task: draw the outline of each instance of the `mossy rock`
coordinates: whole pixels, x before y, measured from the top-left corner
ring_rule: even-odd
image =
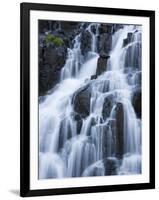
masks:
[[[60,47],[58,46],[63,46],[64,44],[64,42],[60,37],[52,35],[53,34],[48,34],[47,36],[46,34],[45,40],[46,44],[51,43],[52,43],[57,46]]]

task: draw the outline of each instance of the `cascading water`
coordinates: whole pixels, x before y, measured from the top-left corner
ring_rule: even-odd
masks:
[[[126,174],[134,174],[141,173],[141,119],[137,117],[132,104],[132,95],[135,88],[139,84],[139,73],[141,72],[141,64],[135,56],[140,56],[139,45],[141,45],[141,31],[139,26],[134,26],[126,25],[113,34],[112,43],[112,49],[110,53],[110,57],[107,64],[107,70],[95,79],[90,80],[91,76],[96,73],[98,56],[97,50],[98,30],[99,24],[92,23],[86,28],[91,34],[92,42],[91,49],[87,54],[86,58],[83,57],[80,47],[81,39],[81,33],[76,36],[74,40],[74,45],[72,49],[68,49],[68,57],[65,65],[61,71],[61,77],[60,82],[51,95],[48,95],[44,101],[40,103],[39,108],[39,179],[72,177],[91,176],[117,175]],[[89,113],[78,121],[75,109],[75,105],[76,99],[81,91],[88,91],[87,97],[90,99],[90,104],[88,104]],[[132,33],[131,41],[124,46],[123,41],[128,37],[126,36]],[[95,31],[92,31],[92,26],[95,26]],[[135,65],[140,65],[138,68],[133,68]]]

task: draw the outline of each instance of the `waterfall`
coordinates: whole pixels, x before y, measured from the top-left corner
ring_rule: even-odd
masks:
[[[140,81],[141,67],[141,26],[125,25],[114,33],[112,35],[112,46],[107,64],[108,66],[105,71],[95,79],[91,80],[91,76],[96,74],[97,66],[97,62],[100,56],[98,52],[97,45],[99,32],[98,29],[101,24],[91,23],[85,29],[91,33],[91,49],[84,58],[81,52],[81,32],[74,38],[73,47],[68,49],[67,61],[61,71],[60,82],[50,95],[46,96],[45,100],[39,104],[39,179],[56,178],[96,176],[116,175],[129,174],[136,174],[141,173],[141,120],[135,112],[132,99],[136,88],[141,85]],[[75,110],[75,106],[79,93],[85,91],[85,95],[90,101],[84,111],[88,109],[87,115],[81,118]],[[79,120],[75,119],[80,117]]]

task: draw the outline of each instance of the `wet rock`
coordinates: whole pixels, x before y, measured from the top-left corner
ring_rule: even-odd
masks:
[[[66,46],[62,45],[64,46],[56,47],[55,45],[51,44],[49,44],[44,50],[43,59],[44,57],[44,63],[49,65],[51,66],[53,70],[57,70],[62,68],[66,61],[67,54],[67,50]]]
[[[133,34],[134,33],[130,32],[127,34],[127,38],[123,40],[123,47],[127,46],[127,45],[133,41]]]
[[[103,72],[107,71],[107,62],[110,56],[103,54],[101,54],[103,55],[99,57],[97,63],[97,67],[96,74],[97,76],[102,74]]]
[[[111,24],[101,24],[98,29],[99,33],[100,34],[107,33],[111,34],[112,33],[112,29],[113,25]]]
[[[77,134],[81,134],[80,133],[82,127],[83,121],[80,115],[79,114],[75,114],[74,119],[76,122]]]
[[[124,28],[123,27],[123,25],[121,24],[114,24],[112,28],[112,32],[113,34],[120,29]]]
[[[118,160],[114,157],[109,157],[104,159],[103,160],[103,161],[105,169],[105,175],[116,175],[117,173],[118,165],[119,167]]]
[[[98,78],[97,77],[96,73],[95,75],[93,75],[91,76],[91,80]]]
[[[60,29],[65,31],[66,32],[71,32],[78,28],[80,23],[78,22],[71,22],[67,21],[69,22],[64,21],[60,21]]]
[[[116,120],[110,119],[112,120],[109,120],[108,124],[103,126],[103,130],[101,132],[103,133],[102,138],[102,156],[103,158],[108,157],[115,155],[115,151],[116,147],[115,149],[116,141],[115,143],[116,129]]]
[[[98,36],[97,49],[99,53],[100,54],[104,53],[109,54],[110,51],[112,46],[112,35],[108,33],[105,33],[101,34]]]
[[[115,153],[117,158],[120,159],[123,157],[124,151],[124,108],[122,103],[118,102],[116,105],[115,111],[116,113],[116,132],[115,139],[116,147],[116,151]]]
[[[50,65],[46,64],[44,64],[40,62],[39,65],[39,96],[47,95],[46,94],[47,92],[55,86],[58,82],[60,74],[60,71],[54,71]]]
[[[87,52],[91,51],[91,44],[92,40],[91,33],[87,30],[85,31],[83,31],[81,35],[81,44],[80,49],[81,47],[81,52],[84,56]]]
[[[51,44],[47,45],[49,46],[41,47],[39,47],[39,96],[44,95],[58,83],[60,76],[60,71],[61,69],[64,65],[66,61],[67,54],[67,50],[66,46],[63,46],[57,47]]]
[[[107,117],[108,118],[110,115],[112,108],[114,104],[114,98],[113,94],[108,95],[104,100],[103,109],[102,112],[103,118],[105,121]]]
[[[142,100],[141,88],[137,87],[139,88],[136,88],[133,94],[132,100],[132,104],[134,108],[136,115],[138,118],[141,118],[141,110],[142,104],[141,106],[142,102],[141,100]]]
[[[75,94],[73,98],[73,103],[74,111],[78,113],[79,114],[81,118],[83,118],[87,117],[90,113],[90,103],[91,93],[89,85],[86,86],[78,90]]]
[[[141,70],[140,72],[136,72],[135,77],[135,84],[137,85],[141,85],[141,80],[142,82],[141,78],[142,80],[142,75]]]
[[[131,67],[133,69],[141,69],[141,58],[142,58],[141,54],[142,48],[141,49],[141,44],[139,41],[138,43],[134,43],[128,47],[126,51],[125,62],[125,67]]]

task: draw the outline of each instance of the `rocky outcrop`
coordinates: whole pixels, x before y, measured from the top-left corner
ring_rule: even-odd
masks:
[[[43,47],[39,47],[39,95],[45,95],[47,91],[53,88],[57,83],[59,79],[60,75],[60,71],[61,69],[64,65],[66,61],[67,53],[67,49],[65,45],[64,45],[57,47],[57,46],[53,44],[49,44]]]
[[[102,74],[103,72],[107,71],[107,62],[110,56],[106,54],[102,54],[98,59],[97,63],[97,67],[96,74],[97,76]]]
[[[81,118],[83,118],[87,117],[90,113],[90,105],[91,91],[89,85],[86,86],[78,90],[75,94],[73,98],[73,103],[74,111],[79,114]]]
[[[91,34],[88,30],[84,30],[81,35],[81,45],[80,46],[82,55],[86,55],[87,52],[91,51],[91,43],[92,39]]]
[[[136,115],[138,118],[141,118],[141,110],[142,104],[141,106],[142,102],[141,100],[142,100],[141,88],[136,88],[133,93],[132,100],[132,104],[134,108]]]

